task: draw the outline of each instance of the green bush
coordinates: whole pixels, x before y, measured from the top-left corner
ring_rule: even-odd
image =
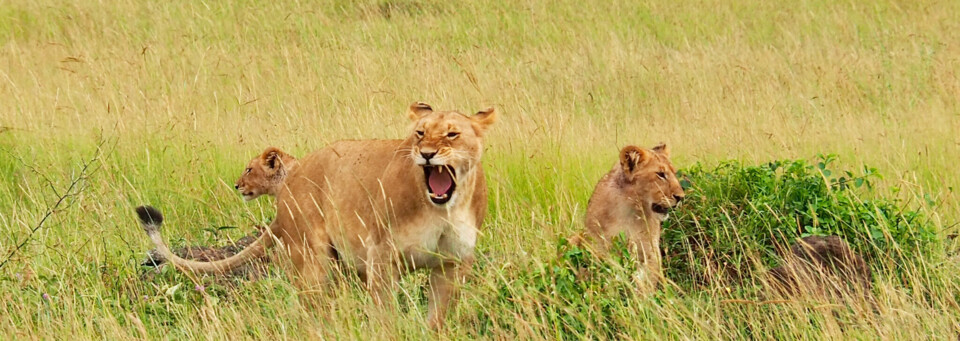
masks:
[[[589,251],[568,243],[565,239],[561,239],[557,246],[558,257],[527,270],[511,272],[505,284],[499,288],[494,306],[507,307],[515,313],[530,317],[553,333],[544,337],[560,339],[617,339],[626,324],[634,322],[619,314],[632,310],[627,307],[636,302],[638,283],[634,277],[638,275],[641,264],[630,252],[622,238],[615,238],[609,255],[604,260],[593,256]],[[488,327],[493,323],[492,318],[486,310],[480,310],[479,322]],[[482,334],[486,328],[480,328]]]
[[[860,173],[830,170],[834,156],[820,156],[816,165],[800,160],[775,161],[759,166],[746,166],[731,160],[712,168],[696,165],[681,172],[688,194],[685,203],[663,226],[662,246],[665,252],[665,269],[667,277],[684,287],[690,288],[708,284],[725,284],[749,280],[757,263],[770,267],[778,265],[777,250],[787,247],[798,238],[810,235],[838,235],[846,241],[871,264],[908,264],[919,259],[921,249],[925,251],[936,238],[935,227],[916,210],[908,208],[901,201],[875,196],[872,180],[879,177],[875,169],[864,167]]]
[[[778,161],[759,166],[745,166],[732,160],[712,168],[696,165],[680,173],[687,191],[685,202],[665,223],[661,244],[665,252],[664,269],[667,278],[688,293],[714,285],[725,286],[748,281],[756,275],[758,266],[771,267],[779,265],[778,249],[785,248],[799,237],[810,235],[840,235],[875,268],[883,264],[903,265],[918,261],[921,249],[926,251],[936,239],[935,228],[916,210],[907,209],[899,200],[882,198],[866,200],[873,188],[872,180],[879,176],[874,169],[865,167],[860,174],[833,171],[829,167],[834,157],[822,156],[815,165],[802,161]],[[624,315],[635,311],[646,296],[654,302],[664,295],[638,295],[636,277],[640,264],[618,237],[610,257],[601,260],[562,239],[557,245],[557,257],[544,263],[509,271],[504,274],[504,282],[495,293],[494,306],[506,307],[511,313],[499,314],[482,310],[478,319],[480,333],[495,322],[492,315],[529,317],[554,333],[543,337],[562,339],[619,339],[634,321]]]

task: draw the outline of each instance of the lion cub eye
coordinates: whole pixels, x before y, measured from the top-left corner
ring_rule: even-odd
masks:
[[[666,174],[663,172],[657,172],[656,174],[660,179],[665,180],[666,180]]]
[[[246,168],[245,171],[245,173],[250,173],[252,170],[252,168]]]
[[[458,137],[460,133],[456,132],[449,132],[447,135],[448,138],[450,139],[454,139]]]
[[[422,138],[424,135],[424,131],[420,130],[417,130],[416,132],[417,136]]]

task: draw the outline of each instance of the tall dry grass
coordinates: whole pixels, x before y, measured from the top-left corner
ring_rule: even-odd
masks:
[[[555,255],[556,238],[578,230],[593,183],[611,166],[621,145],[670,143],[678,167],[735,159],[752,164],[774,159],[810,159],[820,153],[835,153],[844,167],[876,166],[884,175],[877,195],[900,197],[935,220],[942,238],[954,232],[959,213],[955,156],[960,154],[960,5],[955,2],[917,1],[629,2],[585,1],[363,1],[185,2],[141,1],[76,2],[0,0],[0,257],[28,241],[0,271],[0,325],[7,338],[234,338],[322,338],[415,337],[426,335],[416,277],[404,282],[406,307],[391,327],[366,319],[367,297],[349,281],[342,282],[321,309],[306,309],[281,272],[233,290],[200,294],[187,279],[169,272],[144,283],[137,263],[149,245],[133,218],[132,207],[146,202],[159,206],[171,220],[164,233],[175,243],[207,243],[241,234],[274,214],[269,199],[244,204],[231,186],[245,161],[270,144],[300,155],[344,138],[393,138],[406,133],[405,107],[414,100],[468,112],[494,104],[503,120],[487,135],[485,161],[492,200],[479,247],[489,257],[474,275],[444,337],[557,337],[527,313],[489,305],[486,294],[508,280],[515,268],[543,264]],[[875,314],[845,314],[818,305],[765,305],[725,303],[723,293],[663,291],[653,298],[625,302],[621,319],[637,322],[623,336],[634,338],[954,338],[960,329],[958,259],[949,253],[931,259],[909,274],[909,288],[881,272],[875,281],[880,310]],[[102,140],[101,154],[70,196],[34,234],[33,229],[93,156]],[[499,322],[481,334],[475,320],[477,311],[492,312]],[[242,227],[213,234],[208,228],[223,225]]]

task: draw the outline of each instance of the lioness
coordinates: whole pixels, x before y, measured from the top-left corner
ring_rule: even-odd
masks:
[[[403,272],[423,268],[430,268],[428,324],[435,329],[441,327],[447,310],[455,302],[458,286],[473,263],[476,240],[487,208],[487,191],[481,160],[483,134],[498,116],[492,107],[469,116],[453,111],[435,111],[425,103],[413,103],[408,110],[414,129],[404,140],[340,141],[302,158],[277,194],[277,216],[270,227],[270,233],[279,239],[296,269],[301,287],[309,288],[324,283],[330,260],[336,258],[365,277],[375,301],[380,304],[391,304],[394,285]],[[196,273],[220,273],[263,253],[263,248],[273,243],[270,237],[261,238],[233,257],[216,262],[198,262],[181,259],[170,253],[158,231],[162,216],[153,207],[138,207],[137,212],[145,230],[167,259],[184,271]]]
[[[626,146],[620,151],[619,161],[598,183],[588,203],[586,215],[585,230],[582,235],[572,238],[575,244],[589,243],[590,247],[602,254],[608,250],[614,237],[623,234],[632,250],[639,253],[646,268],[651,285],[655,285],[660,280],[662,263],[659,245],[662,221],[666,219],[670,210],[676,207],[684,198],[684,192],[676,176],[676,170],[669,160],[669,150],[665,144],[661,144],[648,150],[637,146]]]
[[[235,189],[239,190],[245,201],[253,200],[262,195],[276,196],[280,189],[287,175],[297,167],[298,162],[296,158],[275,147],[267,147],[259,156],[254,158],[250,161],[238,180],[235,185]]]

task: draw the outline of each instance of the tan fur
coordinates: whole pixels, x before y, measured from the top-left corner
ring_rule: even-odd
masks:
[[[402,140],[340,141],[302,158],[277,194],[277,216],[269,229],[290,256],[299,277],[299,285],[305,289],[313,289],[325,283],[330,262],[335,256],[345,265],[353,267],[366,280],[376,303],[390,305],[399,275],[412,270],[426,268],[432,270],[429,282],[429,325],[439,328],[449,307],[455,302],[459,285],[469,270],[474,259],[474,248],[487,208],[487,190],[481,162],[482,150],[482,134],[497,118],[492,108],[468,116],[455,112],[435,112],[428,104],[416,103],[410,106],[409,115],[413,122],[413,128],[409,136]],[[431,165],[444,165],[455,170],[455,189],[448,202],[438,205],[431,201],[423,164],[427,161],[422,153],[437,153],[429,160]],[[167,252],[163,253],[179,268],[189,272],[222,273],[238,262],[230,259],[208,263],[185,261]],[[159,232],[150,235],[161,251]],[[265,242],[250,245],[262,248]]]
[[[584,233],[573,240],[577,244],[587,243],[601,254],[607,251],[613,238],[623,233],[632,250],[641,256],[648,273],[649,284],[656,285],[662,275],[661,270],[662,263],[659,245],[662,221],[667,218],[667,211],[676,207],[684,196],[684,192],[676,176],[676,170],[669,160],[669,149],[662,143],[651,150],[629,145],[620,151],[620,161],[598,183],[588,203]],[[655,207],[662,211],[657,213]]]
[[[262,195],[276,196],[288,174],[294,170],[297,166],[298,162],[296,158],[275,147],[267,147],[259,156],[252,159],[247,166],[235,184],[235,188],[240,191],[246,201],[253,200]]]

